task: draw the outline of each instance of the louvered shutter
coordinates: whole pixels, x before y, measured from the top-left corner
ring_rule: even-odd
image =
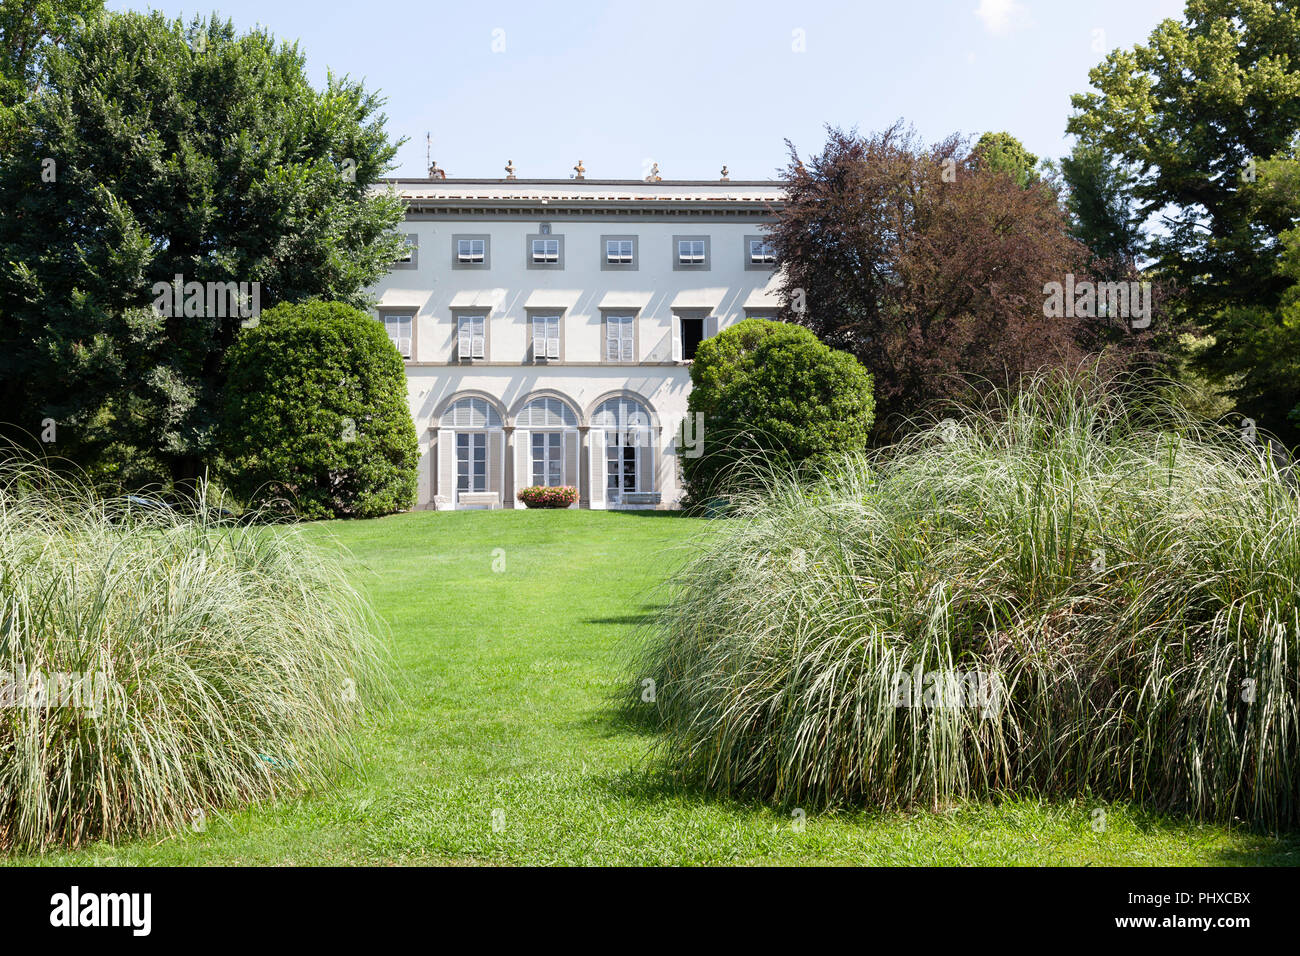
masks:
[[[485,358],[485,328],[486,318],[482,319],[475,319],[473,322],[473,358]]]
[[[641,432],[637,439],[638,445],[637,480],[639,492],[648,493],[656,490],[655,482],[656,464],[656,450],[653,432],[647,431]]]
[[[452,429],[443,428],[438,430],[437,443],[437,481],[436,494],[446,498],[452,506],[456,502],[456,466],[455,433]]]
[[[468,321],[461,321],[459,328],[458,356],[462,359],[468,359],[472,357],[473,332],[472,327],[472,323]]]
[[[546,354],[548,359],[559,359],[560,355],[560,318],[556,317],[548,320],[546,332],[547,332]]]
[[[503,492],[504,478],[504,432],[498,429],[487,434],[487,451],[488,491],[499,495]]]
[[[616,319],[608,318],[606,324],[607,337],[606,350],[606,360],[610,362],[618,362],[620,353],[618,335],[619,333],[619,323]]]
[[[635,323],[629,320],[622,323],[621,334],[621,361],[626,362],[630,362],[634,361],[634,338],[633,338]]]
[[[705,318],[704,327],[704,336],[707,338],[715,336],[718,332],[719,321],[717,315],[711,315]]]
[[[516,428],[514,435],[515,448],[514,463],[514,503],[513,507],[522,508],[526,507],[523,502],[517,499],[518,492],[532,484],[531,465],[531,434],[529,430]]]
[[[680,317],[673,314],[671,321],[671,357],[674,362],[681,362],[683,357]]]
[[[606,433],[602,427],[593,426],[588,431],[588,501],[591,508],[604,508],[606,501]]]
[[[579,486],[578,476],[579,472],[579,436],[576,429],[565,429],[563,433],[563,453],[564,469],[561,481],[565,485]]]

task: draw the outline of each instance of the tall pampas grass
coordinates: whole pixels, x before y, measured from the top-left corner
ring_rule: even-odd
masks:
[[[0,468],[0,850],[28,852],[198,825],[216,811],[325,783],[353,748],[352,729],[364,710],[387,697],[386,650],[374,615],[334,562],[292,528],[232,524],[203,509],[188,514],[99,498],[82,485],[12,455]]]
[[[704,549],[673,581],[667,609],[636,648],[629,709],[651,708],[662,726],[661,757],[670,772],[711,789],[807,806],[931,807],[1008,792],[1131,799],[1153,808],[1277,828],[1300,821],[1300,504],[1293,475],[1260,437],[1192,420],[1175,405],[1088,371],[1042,374],[1017,391],[920,430],[899,446],[850,459],[813,482],[775,473],[707,537]],[[645,679],[654,680],[655,695],[640,692]]]

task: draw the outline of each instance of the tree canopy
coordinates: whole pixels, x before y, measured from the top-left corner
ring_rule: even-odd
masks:
[[[158,308],[156,285],[178,282],[255,291],[260,307],[320,297],[361,305],[365,291],[398,255],[401,202],[370,189],[390,166],[396,147],[386,139],[379,99],[356,82],[331,75],[323,91],[309,85],[300,52],[260,30],[240,34],[230,22],[195,20],[187,26],[157,14],[123,13],[90,19],[48,52],[42,88],[22,107],[23,119],[0,175],[0,404],[20,438],[52,420],[58,427],[57,451],[87,465],[128,447],[176,481],[193,480],[215,453],[214,430],[225,373],[225,357],[247,316],[230,308]]]
[[[813,329],[827,344],[853,353],[874,376],[879,440],[927,406],[956,398],[979,379],[1002,383],[1020,373],[1077,359],[1081,321],[1044,317],[1044,283],[1087,272],[1087,250],[1067,235],[1064,216],[1054,189],[1042,181],[1011,189],[1012,175],[965,148],[956,136],[927,148],[900,124],[870,137],[831,128],[824,151],[805,162],[793,149],[786,172],[787,198],[771,234],[782,276],[785,317]]]
[[[1110,53],[1089,75],[1094,91],[1073,96],[1074,114],[1067,124],[1090,163],[1107,165],[1125,184],[1109,196],[1131,196],[1133,219],[1149,224],[1137,252],[1152,260],[1154,270],[1177,291],[1178,308],[1215,341],[1203,354],[1206,371],[1226,382],[1268,350],[1278,331],[1278,310],[1293,281],[1278,265],[1284,234],[1297,224],[1294,206],[1266,199],[1256,187],[1270,162],[1292,157],[1300,126],[1300,7],[1284,0],[1189,0],[1183,20],[1163,20],[1144,44]],[[1270,428],[1281,428],[1296,396],[1271,376],[1249,376],[1235,387],[1240,408]],[[1093,237],[1102,248],[1127,245],[1126,215],[1116,202],[1114,215],[1094,215],[1091,221],[1115,238]]]

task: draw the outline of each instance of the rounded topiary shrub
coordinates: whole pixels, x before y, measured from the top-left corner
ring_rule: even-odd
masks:
[[[343,303],[313,302],[279,305],[261,314],[258,326],[245,330],[231,352],[221,442],[228,482],[233,492],[255,506],[272,507],[306,518],[374,517],[411,507],[417,484],[418,443],[408,404],[403,361],[380,324],[364,313]]]
[[[568,508],[578,500],[578,492],[576,488],[571,486],[530,486],[518,491],[517,498],[529,508]]]
[[[682,439],[681,460],[689,503],[699,506],[715,495],[724,495],[753,482],[754,469],[822,464],[841,454],[866,448],[874,416],[871,374],[850,354],[829,348],[807,329],[793,324],[749,318],[700,343],[691,368],[692,389],[688,399],[688,418]]]

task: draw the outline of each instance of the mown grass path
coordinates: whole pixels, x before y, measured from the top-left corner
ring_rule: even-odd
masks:
[[[609,702],[620,673],[620,644],[653,607],[656,590],[707,523],[664,513],[506,511],[408,514],[372,521],[320,524],[311,533],[349,549],[349,564],[392,630],[394,653],[404,683],[403,704],[363,734],[361,766],[339,772],[336,789],[210,819],[205,830],[10,862],[94,864],[756,864],[1101,865],[1300,864],[1300,841],[1153,817],[1118,805],[1105,805],[1106,827],[1093,831],[1093,804],[1048,805],[1027,801],[959,808],[940,814],[810,813],[801,831],[785,811],[722,800],[656,782],[646,771],[650,737],[615,716]]]

